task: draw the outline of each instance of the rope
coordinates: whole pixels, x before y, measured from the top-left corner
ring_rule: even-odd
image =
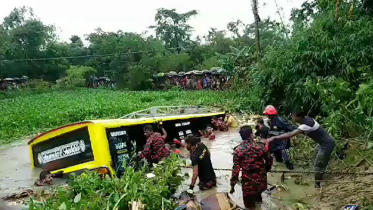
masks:
[[[37,61],[47,61],[54,60],[73,59],[83,59],[94,58],[109,57],[113,57],[121,55],[129,55],[145,53],[157,52],[158,50],[152,49],[154,50],[147,50],[133,51],[129,50],[125,52],[121,52],[105,54],[93,54],[89,55],[73,56],[50,57],[36,58],[30,58],[12,59],[8,59],[0,60],[0,65],[1,63],[12,62],[18,62]],[[180,49],[184,50],[191,47],[195,47],[199,45],[197,44],[189,44],[191,45],[184,47],[180,46],[182,47],[163,48],[166,50],[175,50]]]

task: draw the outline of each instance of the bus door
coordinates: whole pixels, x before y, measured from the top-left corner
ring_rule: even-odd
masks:
[[[117,176],[120,177],[124,171],[124,169],[122,166],[124,161],[128,161],[132,155],[132,154],[134,150],[134,143],[129,139],[126,128],[124,127],[119,127],[121,128],[117,128],[107,129],[107,136],[109,143],[110,152],[112,159],[112,166],[116,172]]]

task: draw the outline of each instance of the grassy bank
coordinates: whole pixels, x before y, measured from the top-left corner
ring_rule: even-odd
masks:
[[[231,95],[225,92],[191,91],[193,92],[177,91],[149,92],[118,91],[102,89],[78,89],[80,90],[60,91],[56,91],[39,94],[23,94],[0,100],[0,144],[8,143],[15,139],[23,136],[70,123],[89,119],[112,118],[117,118],[134,111],[144,109],[153,106],[186,105],[220,105],[229,106]]]

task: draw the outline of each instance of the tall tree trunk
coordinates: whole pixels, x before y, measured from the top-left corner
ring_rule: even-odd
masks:
[[[335,22],[339,21],[338,20],[339,14],[340,0],[336,0],[336,9],[335,18]]]
[[[255,37],[257,53],[257,61],[259,61],[261,57],[260,37],[259,30],[259,26],[260,18],[258,12],[258,4],[257,0],[252,0],[252,9],[254,17],[255,23]]]

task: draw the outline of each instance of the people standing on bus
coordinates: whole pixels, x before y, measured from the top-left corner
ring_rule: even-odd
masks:
[[[288,132],[292,131],[296,128],[293,126],[285,120],[278,116],[277,110],[273,106],[269,105],[265,108],[264,113],[269,119],[269,130],[268,135],[269,137],[273,137],[278,136],[286,132]],[[282,141],[277,141],[271,144],[270,145],[270,150],[274,155],[276,159],[276,162],[285,162],[286,167],[290,170],[293,170],[293,165],[291,162],[288,150],[290,146],[290,141],[284,140],[280,140]]]
[[[225,113],[225,117],[224,121],[228,127],[233,128],[238,128],[238,124],[235,118],[230,112],[226,111]]]
[[[198,177],[199,180],[199,186],[200,190],[207,190],[212,188],[216,186],[216,176],[212,166],[210,152],[206,146],[206,145],[201,142],[199,138],[192,136],[188,136],[186,139],[186,146],[191,155],[190,157],[192,164],[193,173],[190,188],[192,191],[194,188]]]
[[[239,133],[242,139],[241,144],[235,148],[233,159],[233,164],[231,182],[231,188],[230,193],[235,193],[235,186],[238,181],[239,175],[242,169],[242,187],[244,204],[246,208],[251,209],[255,209],[256,202],[261,204],[262,200],[261,193],[267,189],[267,172],[271,170],[272,165],[273,161],[271,155],[267,152],[263,143],[253,141],[253,135],[252,130],[250,126],[244,126],[240,128]]]
[[[213,116],[211,120],[212,125],[215,130],[222,131],[228,131],[228,126],[226,124],[221,118],[217,118],[216,116]]]
[[[169,156],[169,151],[165,146],[165,144],[164,139],[160,133],[156,132],[154,132],[152,126],[147,124],[144,128],[144,134],[147,138],[146,143],[144,147],[144,149],[140,154],[139,156],[141,159],[145,157],[151,166],[153,163],[157,163],[163,158],[165,158]]]
[[[294,121],[301,125],[295,130],[278,136],[274,136],[266,140],[271,144],[277,141],[285,140],[289,140],[290,138],[300,134],[303,134],[307,136],[317,143],[319,144],[316,149],[317,153],[316,158],[314,162],[315,176],[315,181],[316,187],[320,187],[320,182],[322,179],[329,162],[332,152],[335,146],[335,142],[333,138],[325,131],[321,125],[312,118],[307,116],[303,111],[299,110],[293,112],[292,116]]]

